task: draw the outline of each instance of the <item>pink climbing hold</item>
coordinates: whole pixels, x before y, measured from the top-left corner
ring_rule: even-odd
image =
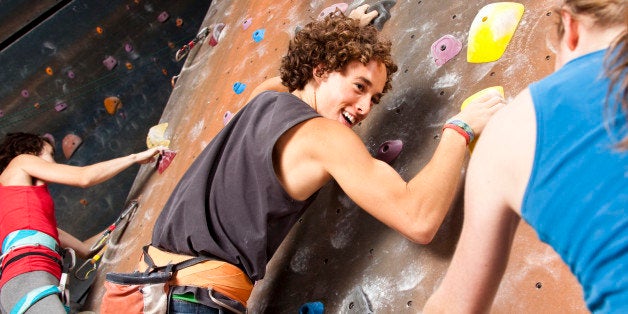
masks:
[[[345,3],[338,3],[330,6],[326,8],[321,11],[318,17],[318,21],[323,19],[330,14],[335,13],[337,9],[338,10],[344,13],[347,9],[349,4]]]
[[[226,111],[223,117],[223,125],[225,125],[230,121],[233,116],[233,113],[229,112],[231,111]]]
[[[169,166],[176,155],[176,151],[165,149],[158,158],[157,165],[159,174],[162,174],[168,167]]]
[[[439,39],[432,44],[431,48],[431,52],[434,59],[437,65],[440,66],[444,64],[450,60],[454,57],[461,51],[462,47],[462,43],[451,35],[445,35]]]
[[[22,97],[27,98],[31,95],[30,94],[28,90],[25,89],[21,91],[21,93]]]
[[[4,113],[1,109],[0,111],[0,117],[3,117],[4,115]]]
[[[160,23],[164,23],[169,17],[169,15],[165,10],[158,15],[157,19]]]
[[[126,52],[131,52],[133,51],[133,47],[132,44],[128,43],[127,42],[124,46]]]
[[[117,60],[112,56],[107,56],[103,61],[104,66],[110,71],[117,65]]]
[[[251,26],[252,22],[252,18],[247,18],[247,19],[243,21],[242,26],[243,30],[245,30],[249,28]]]
[[[383,161],[387,163],[390,163],[397,158],[401,151],[403,147],[403,142],[400,140],[392,140],[382,143],[379,148],[375,158]]]
[[[62,149],[65,157],[68,159],[73,155],[77,148],[81,145],[82,141],[82,139],[78,136],[74,134],[70,133],[65,136],[62,141]]]
[[[52,146],[55,146],[56,141],[53,135],[49,133],[46,133],[41,136],[49,140],[52,144]]]
[[[224,23],[220,23],[213,26],[213,28],[212,35],[209,41],[209,45],[212,46],[216,46],[217,44],[222,30],[224,29],[225,25]]]
[[[54,107],[56,111],[59,112],[64,110],[68,107],[66,103],[62,102],[58,103]]]

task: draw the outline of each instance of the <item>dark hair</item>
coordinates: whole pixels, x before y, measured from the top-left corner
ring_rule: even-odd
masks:
[[[0,173],[2,173],[11,161],[17,156],[23,154],[39,155],[44,147],[44,142],[53,145],[49,139],[38,135],[29,133],[18,132],[16,133],[10,133],[6,135],[3,141],[0,145]]]
[[[340,13],[327,16],[324,20],[311,22],[298,32],[290,42],[287,54],[282,58],[280,72],[282,83],[287,86],[290,92],[301,89],[313,78],[313,69],[321,64],[322,68],[321,76],[325,72],[342,71],[348,63],[356,60],[365,65],[372,60],[376,60],[385,65],[387,73],[386,81],[383,92],[387,92],[391,87],[391,75],[397,71],[397,66],[391,59],[391,42],[379,40],[377,30],[372,26],[360,27],[359,21],[347,17]]]

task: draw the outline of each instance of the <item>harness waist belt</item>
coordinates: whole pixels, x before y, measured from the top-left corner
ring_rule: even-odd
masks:
[[[216,291],[246,306],[252,290],[253,285],[247,275],[239,268],[231,264],[224,261],[214,260],[209,260],[178,270],[168,284],[175,286],[191,286],[204,288]],[[164,266],[168,264],[174,264],[188,260],[195,257],[163,251],[153,246],[149,246],[148,250],[148,254],[152,259],[156,266]],[[141,257],[138,267],[139,271],[144,271],[149,267]]]
[[[60,247],[56,240],[51,236],[43,232],[35,230],[23,229],[21,230],[17,230],[9,233],[3,241],[2,248],[2,254],[4,255],[12,249],[17,247],[26,246],[36,246],[40,245],[49,248],[49,249],[58,253],[60,252]]]

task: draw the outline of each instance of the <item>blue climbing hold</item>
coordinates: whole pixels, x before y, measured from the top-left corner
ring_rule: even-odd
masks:
[[[233,90],[236,94],[240,94],[245,90],[246,86],[246,84],[239,82],[237,82],[233,84]]]
[[[260,42],[264,37],[265,31],[265,29],[259,29],[255,30],[252,36],[253,36],[253,40],[256,42]]]
[[[323,314],[324,312],[324,306],[322,302],[316,301],[317,302],[312,302],[306,303],[301,306],[299,310],[299,314]]]

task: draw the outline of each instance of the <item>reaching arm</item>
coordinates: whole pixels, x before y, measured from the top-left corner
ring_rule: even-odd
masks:
[[[90,253],[90,246],[85,243],[77,238],[68,233],[61,229],[57,228],[59,235],[59,239],[61,247],[66,248],[71,248],[76,252],[77,256],[84,259],[89,257]]]
[[[139,153],[113,159],[86,166],[79,167],[55,163],[47,161],[37,156],[24,154],[16,157],[11,162],[10,167],[16,170],[17,175],[13,176],[11,180],[22,181],[29,186],[32,177],[43,181],[81,187],[89,187],[105,181],[111,178],[135,163],[143,164],[153,161],[153,157],[158,154],[164,147],[155,147]]]
[[[520,220],[518,213],[529,175],[533,156],[535,132],[534,119],[529,93],[525,91],[491,120],[478,143],[470,161],[465,188],[465,217],[461,236],[453,258],[445,278],[435,293],[427,302],[424,313],[488,313],[502,277],[506,268],[514,234]]]

